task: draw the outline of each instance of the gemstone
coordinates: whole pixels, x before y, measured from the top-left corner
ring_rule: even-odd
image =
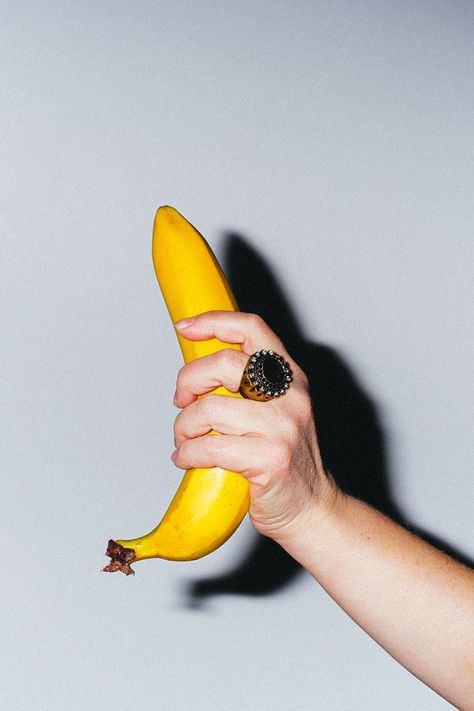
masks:
[[[269,358],[264,361],[263,366],[263,375],[269,382],[274,383],[278,382],[281,378],[282,374],[282,370],[280,364],[273,358]]]

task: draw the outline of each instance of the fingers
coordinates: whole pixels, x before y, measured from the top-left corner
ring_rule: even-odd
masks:
[[[171,454],[171,459],[178,468],[187,469],[194,467],[207,468],[217,467],[241,473],[253,482],[262,485],[267,484],[269,479],[267,472],[276,473],[278,469],[288,466],[285,452],[281,452],[278,443],[272,444],[259,436],[242,437],[238,436],[224,436],[208,434],[191,440],[186,440]]]
[[[207,393],[222,385],[231,392],[238,392],[243,371],[249,357],[242,352],[234,349],[225,349],[216,353],[196,359],[179,370],[174,402],[177,407],[183,408],[196,400],[197,396]]]
[[[308,384],[306,376],[299,366],[295,363],[278,337],[258,315],[240,312],[220,311],[209,311],[176,323],[175,327],[182,336],[191,340],[205,340],[216,338],[224,343],[241,344],[243,353],[249,356],[259,350],[273,350],[289,362],[295,381],[307,388]],[[224,374],[230,387],[224,384],[226,388],[236,392],[247,359],[230,356],[231,349],[225,349],[226,355],[218,357],[216,361],[201,359],[206,364],[201,371],[197,368],[192,374],[193,388],[181,392],[185,399],[184,403],[180,407],[192,402],[196,394],[203,394],[217,386],[207,387],[209,383],[214,382],[209,375],[204,373],[204,368],[209,367],[214,376],[217,372],[217,367]],[[204,376],[202,388],[198,387],[194,377],[199,372]],[[220,363],[219,358],[227,358],[229,362]],[[187,374],[182,380],[186,382]],[[190,363],[184,369],[190,368]]]
[[[176,323],[175,327],[182,336],[191,340],[205,340],[216,338],[225,343],[234,343],[241,344],[243,351],[249,355],[261,349],[273,349],[288,360],[288,354],[282,342],[278,337],[263,320],[259,315],[241,312],[221,311],[209,311]]]
[[[213,430],[224,435],[261,435],[263,430],[278,431],[279,423],[279,417],[272,407],[272,402],[264,404],[248,400],[233,398],[223,395],[215,395],[211,394],[190,404],[181,411],[176,418],[174,428],[175,443],[178,447],[184,440],[199,437]],[[261,409],[265,407],[265,413]]]
[[[243,456],[242,438],[238,436],[223,436],[209,434],[194,439],[184,441],[171,455],[172,460],[178,468],[187,469],[193,467],[200,467],[205,468],[218,466],[228,470],[241,472],[247,468],[250,455],[253,449],[252,459],[255,459],[261,445],[259,437],[250,437],[245,439],[245,448],[246,460]],[[248,461],[244,466],[243,461]]]
[[[302,432],[312,418],[307,379],[304,373],[290,357],[281,341],[260,317],[253,314],[224,311],[210,311],[174,324],[180,335],[191,340],[207,340],[215,338],[224,343],[241,345],[243,351],[226,348],[188,363],[179,372],[174,403],[182,409],[175,421],[175,451],[171,459],[181,468],[217,466],[239,472],[249,477],[260,471],[273,472],[288,468],[289,454],[298,444]],[[221,385],[231,392],[237,392],[250,354],[263,349],[273,350],[289,361],[293,372],[294,381],[285,396],[264,403],[212,393],[200,398]]]

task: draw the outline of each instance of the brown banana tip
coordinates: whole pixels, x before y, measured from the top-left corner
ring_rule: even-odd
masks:
[[[136,557],[134,549],[125,547],[118,543],[112,539],[109,539],[107,549],[105,554],[111,558],[111,562],[102,569],[103,572],[113,572],[120,571],[126,575],[134,575],[135,571],[131,568],[130,563],[134,561]]]

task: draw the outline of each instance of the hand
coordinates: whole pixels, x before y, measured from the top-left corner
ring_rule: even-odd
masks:
[[[256,529],[262,534],[280,541],[298,523],[299,529],[307,512],[317,506],[323,511],[336,497],[337,489],[331,477],[325,472],[319,451],[307,377],[290,357],[281,341],[259,316],[240,312],[210,311],[175,325],[180,334],[191,340],[207,340],[214,337],[225,343],[241,344],[242,352],[231,348],[191,361],[178,372],[175,404],[182,409],[175,422],[175,450],[171,459],[180,468],[217,466],[241,473],[250,483],[250,517]],[[222,385],[229,391],[238,392],[243,371],[250,355],[263,348],[274,350],[289,362],[294,380],[286,394],[267,402],[260,402],[214,394],[198,397]],[[212,429],[220,436],[209,434]]]

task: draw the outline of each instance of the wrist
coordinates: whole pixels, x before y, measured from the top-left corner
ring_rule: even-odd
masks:
[[[272,535],[274,540],[286,550],[292,556],[304,564],[301,559],[304,555],[304,550],[309,546],[312,550],[325,540],[325,533],[333,529],[347,496],[337,485],[331,475],[325,472],[318,491],[299,512],[295,517]]]

